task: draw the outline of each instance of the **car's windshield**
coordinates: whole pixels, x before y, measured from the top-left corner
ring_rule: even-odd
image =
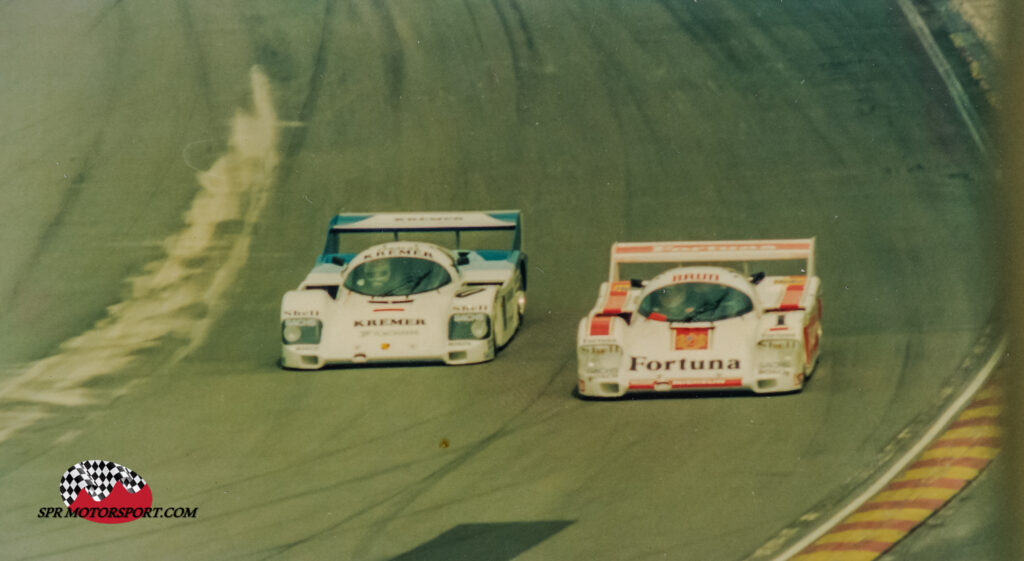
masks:
[[[746,314],[754,308],[749,297],[740,291],[727,286],[711,283],[681,283],[654,290],[643,299],[638,309],[640,314],[651,319],[675,322],[705,322],[718,321]]]
[[[349,273],[344,282],[345,288],[364,295],[373,296],[403,296],[436,290],[450,283],[451,277],[444,267],[432,261],[416,258],[395,257],[367,261],[357,266]]]

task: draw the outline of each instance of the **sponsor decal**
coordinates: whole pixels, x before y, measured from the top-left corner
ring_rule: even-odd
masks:
[[[295,317],[317,317],[320,315],[318,310],[282,310],[282,317],[288,318]]]
[[[631,284],[631,281],[616,281],[610,285],[601,314],[616,315],[622,312],[622,308],[627,298]]]
[[[451,307],[452,313],[461,313],[484,312],[489,312],[489,304],[456,304]]]
[[[384,318],[382,319],[374,319],[354,320],[353,325],[355,327],[379,327],[402,326],[421,326],[425,325],[425,319]]]
[[[466,217],[455,214],[440,214],[436,215],[402,216],[394,216],[394,223],[404,224],[436,223],[457,222],[463,222]]]
[[[427,249],[415,246],[407,246],[403,247],[385,247],[379,248],[368,254],[366,260],[383,258],[388,257],[415,257],[435,260],[434,254]]]
[[[150,487],[139,474],[123,465],[108,460],[88,460],[77,463],[66,470],[60,479],[59,492],[66,508],[44,507],[39,509],[37,518],[79,518],[99,523],[112,524],[131,522],[140,518],[196,518],[198,507],[153,507],[153,497]]]
[[[674,350],[703,350],[709,348],[710,328],[675,328],[674,345]]]
[[[720,370],[737,370],[741,368],[741,363],[739,359],[686,359],[654,360],[641,356],[630,356],[630,371],[637,371],[643,370],[652,371],[664,371],[677,370],[681,371]]]
[[[685,273],[673,275],[671,282],[679,283],[680,282],[699,281],[712,282],[718,282],[720,278],[717,273],[712,273],[707,272],[703,273]]]

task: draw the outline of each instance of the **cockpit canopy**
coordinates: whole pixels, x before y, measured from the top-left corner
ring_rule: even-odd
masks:
[[[638,308],[638,313],[652,320],[675,322],[713,322],[741,316],[753,311],[753,304],[750,298],[739,290],[722,284],[699,282],[685,282],[661,287],[653,290],[643,298]]]
[[[436,290],[451,283],[451,276],[443,266],[431,260],[409,257],[388,257],[363,262],[351,270],[344,280],[344,288],[368,296],[406,296]]]

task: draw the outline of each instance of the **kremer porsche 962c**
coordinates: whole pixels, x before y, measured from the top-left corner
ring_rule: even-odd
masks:
[[[526,256],[521,250],[521,217],[518,211],[466,212],[339,214],[331,221],[326,245],[313,268],[296,290],[285,293],[281,309],[282,367],[297,369],[318,369],[326,365],[400,361],[405,362],[440,361],[450,364],[476,363],[493,359],[496,350],[509,342],[521,324],[526,302]],[[446,242],[453,250],[434,242]]]
[[[748,241],[617,243],[612,246],[610,278],[601,285],[596,306],[578,325],[578,391],[582,396],[606,398],[622,396],[628,392],[743,390],[759,393],[800,391],[819,360],[821,333],[820,281],[814,270],[814,239]],[[647,280],[620,280],[620,266],[676,265]],[[743,263],[743,271],[723,265]],[[775,269],[790,269],[792,274],[776,274]]]

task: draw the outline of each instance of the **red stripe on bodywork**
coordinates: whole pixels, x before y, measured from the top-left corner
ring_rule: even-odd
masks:
[[[784,311],[800,309],[800,301],[804,291],[805,285],[801,282],[799,283],[791,284],[787,285],[785,292],[779,305],[779,309]]]
[[[821,321],[822,313],[821,302],[820,297],[816,303],[816,310],[804,328],[804,339],[806,360],[809,365],[819,346],[818,327]]]
[[[594,336],[606,336],[610,334],[611,328],[611,317],[605,316],[595,316],[590,319],[589,335]]]
[[[738,387],[742,386],[742,379],[737,378],[733,379],[713,380],[679,379],[665,380],[660,382],[653,380],[635,380],[630,382],[628,388],[632,390],[653,390],[659,385],[665,384],[670,385],[671,389],[694,389],[707,388]]]
[[[371,311],[376,312],[401,312],[405,311],[404,308],[380,308],[378,309],[374,309]]]
[[[709,381],[696,381],[684,379],[680,380],[672,380],[672,389],[687,388],[703,388],[726,387],[737,387],[742,386],[742,379],[735,378],[733,379],[729,379]]]
[[[636,381],[631,381],[629,385],[629,389],[653,389],[655,386],[655,380],[638,380]]]
[[[705,251],[747,249],[754,251],[789,250],[802,250],[811,248],[808,242],[769,243],[734,242],[733,243],[712,242],[708,243],[675,243],[655,244],[639,246],[618,246],[614,249],[616,254],[637,253],[669,252],[676,251]]]
[[[616,315],[620,313],[628,295],[631,281],[618,281],[611,284],[603,307],[602,314]]]
[[[616,248],[616,253],[648,253],[653,251],[653,246],[627,246],[623,247],[621,246]]]

